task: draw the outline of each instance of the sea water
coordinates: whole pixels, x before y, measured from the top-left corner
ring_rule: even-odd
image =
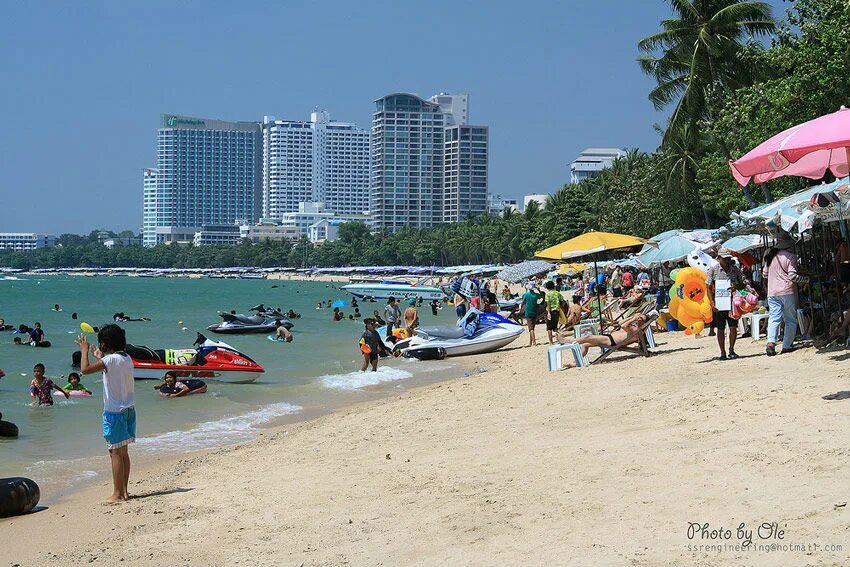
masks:
[[[359,373],[361,358],[357,342],[364,328],[361,320],[347,321],[351,306],[343,308],[347,320],[334,323],[331,309],[316,309],[316,303],[350,298],[339,284],[312,281],[111,277],[22,276],[16,280],[0,280],[0,318],[13,325],[41,323],[50,349],[14,345],[12,333],[0,332],[0,367],[7,375],[0,380],[0,412],[21,429],[18,440],[0,439],[0,477],[23,475],[49,485],[58,492],[100,474],[108,474],[104,457],[106,450],[101,431],[102,389],[100,372],[82,378],[82,383],[95,394],[90,398],[69,398],[55,391],[53,407],[31,407],[28,391],[34,364],[44,363],[47,376],[63,387],[71,368],[71,357],[82,321],[96,327],[111,322],[115,312],[152,321],[120,323],[130,343],[157,348],[190,348],[199,330],[212,339],[226,342],[263,365],[267,371],[253,384],[227,384],[209,381],[207,394],[172,399],[159,397],[151,381],[135,381],[138,424],[135,455],[152,456],[202,449],[251,440],[263,426],[281,419],[301,419],[415,383],[413,379],[451,370],[451,364],[401,359],[381,362],[378,373]],[[217,310],[245,313],[258,303],[300,313],[303,317],[293,320],[293,343],[269,342],[265,334],[219,335],[204,329],[220,320]],[[453,309],[443,309],[435,319],[426,303],[418,309],[423,324],[453,324]],[[383,317],[383,303],[359,302],[363,318],[378,309]],[[63,310],[52,311],[55,303]]]

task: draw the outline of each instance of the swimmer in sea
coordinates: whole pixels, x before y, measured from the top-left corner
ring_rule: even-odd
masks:
[[[59,304],[54,304],[53,311],[58,312],[62,311],[62,310]]]

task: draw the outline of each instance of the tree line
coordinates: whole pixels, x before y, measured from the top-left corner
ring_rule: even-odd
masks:
[[[716,227],[728,221],[730,212],[746,209],[812,184],[807,179],[783,178],[757,188],[740,188],[729,173],[728,160],[739,157],[777,132],[850,104],[850,3],[846,0],[794,0],[781,20],[776,20],[768,3],[734,0],[669,0],[673,15],[660,23],[660,30],[639,42],[637,65],[657,82],[648,96],[658,110],[671,109],[666,123],[655,127],[661,135],[661,145],[653,152],[630,151],[596,177],[560,187],[541,206],[532,201],[522,214],[506,210],[500,217],[482,216],[425,229],[406,228],[395,234],[371,233],[363,223],[344,223],[337,241],[315,245],[303,240],[222,246],[163,245],[152,248],[135,247],[106,249],[93,237],[60,236],[60,247],[29,252],[0,252],[0,264],[17,268],[50,267],[170,267],[287,266],[291,267],[401,264],[446,265],[511,262],[527,259],[541,249],[593,229],[647,236],[674,228]]]

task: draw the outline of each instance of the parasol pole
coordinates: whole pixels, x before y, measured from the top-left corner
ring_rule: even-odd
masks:
[[[605,320],[602,312],[601,295],[599,289],[599,285],[598,270],[596,254],[593,255],[594,263],[594,271],[595,283],[594,288],[597,299],[600,323],[600,333],[604,331],[605,327]]]

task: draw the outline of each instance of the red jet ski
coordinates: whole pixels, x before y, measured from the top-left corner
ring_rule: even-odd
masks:
[[[229,383],[250,383],[256,381],[264,371],[264,367],[226,343],[209,340],[199,333],[195,344],[197,348],[187,349],[151,349],[145,346],[127,345],[126,351],[133,361],[135,380],[149,379],[162,380],[165,371],[176,371],[178,379],[189,378],[212,380]]]

